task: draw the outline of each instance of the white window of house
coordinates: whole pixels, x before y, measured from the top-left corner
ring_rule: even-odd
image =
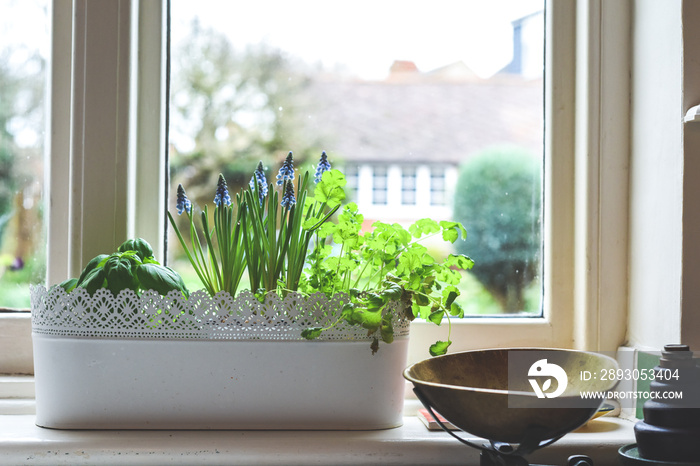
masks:
[[[401,203],[404,205],[415,205],[417,201],[417,171],[415,166],[409,166],[411,165],[402,167],[401,190]]]
[[[385,205],[388,203],[389,193],[388,170],[386,166],[372,166],[372,205]]]
[[[445,168],[441,167],[431,167],[430,180],[430,201],[431,205],[440,206],[447,204],[446,193]]]

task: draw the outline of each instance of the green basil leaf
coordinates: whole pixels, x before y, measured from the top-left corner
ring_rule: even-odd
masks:
[[[135,251],[141,260],[142,261],[148,258],[153,258],[153,252],[152,248],[149,243],[145,240],[141,238],[137,238],[135,239],[130,239],[126,241],[118,248],[118,252]]]
[[[125,289],[130,289],[134,291],[138,291],[139,284],[137,279],[132,270],[133,261],[128,256],[122,257],[123,254],[115,253],[106,261],[102,270],[105,272],[106,286],[115,296],[121,291]]]
[[[57,285],[63,289],[67,292],[71,292],[76,287],[78,280],[75,278],[71,278],[62,282]]]
[[[97,289],[105,287],[105,278],[106,274],[104,268],[96,268],[89,272],[82,282],[78,286],[86,289],[89,294],[94,294]]]
[[[187,297],[189,294],[180,275],[172,269],[153,263],[147,263],[136,268],[136,274],[142,289],[152,289],[165,296],[169,291],[174,290],[180,291]]]
[[[88,263],[83,270],[77,281],[77,287],[83,284],[89,274],[95,269],[99,267],[103,267],[105,261],[110,256],[105,254],[101,254],[91,259]]]

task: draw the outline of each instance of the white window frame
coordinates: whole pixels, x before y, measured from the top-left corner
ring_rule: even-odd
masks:
[[[47,204],[47,283],[57,283],[78,274],[86,261],[103,251],[115,249],[126,237],[141,236],[150,242],[157,257],[163,257],[165,225],[165,112],[166,96],[165,49],[166,1],[114,0],[107,2],[94,2],[87,0],[52,0],[51,9],[52,39],[47,98],[46,164],[45,197]],[[31,326],[29,313],[0,314],[0,373],[32,373]]]
[[[545,346],[605,350],[614,349],[623,342],[626,325],[626,249],[614,246],[626,243],[627,196],[618,194],[627,191],[627,174],[618,166],[628,158],[626,120],[603,121],[603,114],[620,115],[627,111],[628,85],[620,68],[628,66],[628,35],[620,24],[602,21],[601,9],[618,9],[619,17],[629,22],[629,4],[596,0],[549,0],[547,4],[547,54],[545,127],[544,198],[544,318],[475,318],[453,324],[451,351],[502,346]],[[116,0],[108,2],[53,0],[53,34],[48,152],[50,156],[47,185],[49,206],[48,281],[53,284],[78,273],[85,260],[118,244],[124,237],[138,235],[149,239],[160,256],[165,200],[164,122],[165,90],[164,40],[165,0]],[[415,321],[412,332],[409,360],[425,359],[427,343],[444,338],[446,328]],[[17,336],[24,348],[31,347],[29,318],[25,316]],[[603,140],[600,130],[603,124],[615,125],[620,135]],[[13,354],[0,338],[1,355]],[[601,308],[607,310],[606,325],[602,325]],[[104,70],[105,63],[112,67],[110,73]],[[9,371],[0,364],[0,373]]]

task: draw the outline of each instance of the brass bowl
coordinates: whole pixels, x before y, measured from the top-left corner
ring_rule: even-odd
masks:
[[[422,361],[407,368],[403,376],[413,383],[419,397],[461,430],[482,438],[504,443],[537,445],[541,442],[558,438],[586,423],[602,405],[604,399],[586,399],[580,396],[581,391],[594,391],[605,392],[614,389],[615,380],[602,380],[603,371],[615,370],[619,367],[614,359],[600,354],[570,350],[538,348],[512,348],[469,351],[444,355]],[[558,385],[546,384],[542,377],[533,376],[534,363],[544,357],[549,365],[555,364],[563,369],[568,379],[565,390],[553,398],[538,398],[531,380],[538,380],[544,390]],[[509,354],[513,361],[509,369]]]

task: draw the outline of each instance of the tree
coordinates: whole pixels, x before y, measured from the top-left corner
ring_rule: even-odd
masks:
[[[309,83],[308,74],[304,72],[305,65],[296,61],[279,50],[262,44],[236,50],[225,35],[213,29],[202,29],[196,19],[192,23],[190,34],[175,51],[173,61],[171,110],[172,114],[171,139],[176,156],[171,159],[174,182],[181,182],[186,186],[188,194],[198,202],[211,202],[219,173],[223,173],[234,193],[248,182],[260,159],[271,171],[276,170],[290,150],[294,150],[295,162],[300,165],[311,153],[316,159],[320,153],[320,144],[309,136],[312,132],[303,130],[305,112],[310,104],[301,92]]]
[[[541,254],[541,160],[528,151],[517,147],[496,147],[482,151],[471,158],[461,167],[456,190],[454,214],[455,220],[463,223],[469,232],[467,240],[458,245],[459,252],[469,253],[476,263],[471,271],[501,305],[505,312],[522,312],[525,307],[523,292],[538,274]]]
[[[30,173],[37,164],[41,164],[41,135],[43,131],[43,101],[45,61],[36,50],[32,50],[22,46],[5,46],[0,49],[0,242],[2,237],[2,233],[12,214],[14,200],[17,192],[24,188],[23,184],[35,177],[35,173]],[[38,141],[35,145],[25,146],[18,143],[19,133],[33,135]],[[16,162],[21,158],[25,161],[22,165]]]

